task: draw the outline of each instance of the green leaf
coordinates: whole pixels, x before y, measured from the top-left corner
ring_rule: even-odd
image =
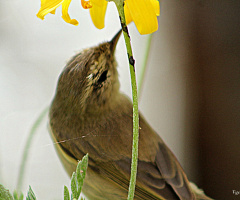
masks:
[[[81,192],[83,184],[86,174],[88,163],[88,154],[87,154],[81,159],[83,160],[79,161],[77,167],[76,172],[73,172],[71,180],[71,188],[72,194],[71,199],[79,199]],[[65,188],[64,189],[65,191]],[[65,193],[64,194],[65,196]]]
[[[23,200],[24,196],[23,193],[20,193],[20,194],[15,190],[13,194],[14,200]]]
[[[29,190],[27,194],[26,200],[36,200],[36,197],[31,187],[32,186],[29,186]]]
[[[79,161],[76,171],[77,175],[78,189],[78,193],[79,193],[78,197],[79,197],[82,189],[83,184],[86,174],[88,163],[88,154],[87,154],[81,159],[83,160]]]
[[[9,191],[10,190],[5,189],[3,185],[0,184],[0,200],[13,200],[13,198]]]
[[[64,200],[70,200],[70,197],[68,188],[65,186],[64,187]]]
[[[72,193],[72,197],[77,199],[77,177],[76,172],[73,172],[71,180],[71,187]]]

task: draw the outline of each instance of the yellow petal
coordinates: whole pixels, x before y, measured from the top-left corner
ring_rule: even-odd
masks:
[[[54,10],[49,13],[54,14],[55,14],[56,10],[55,8]]]
[[[46,2],[48,0],[41,0],[41,6],[43,6]]]
[[[96,28],[100,29],[104,28],[104,24],[105,16],[107,5],[108,2],[105,0],[91,0],[92,6],[92,8],[90,8],[90,15],[94,25],[96,26]]]
[[[41,3],[41,7],[38,13],[37,12],[37,17],[43,20],[45,16],[46,15],[51,12],[52,13],[54,13],[54,10],[62,4],[63,0],[42,0]]]
[[[107,0],[90,0],[91,2],[92,3],[101,7],[102,6],[104,6],[107,2]]]
[[[63,18],[65,22],[75,25],[78,25],[78,21],[75,19],[71,19],[68,13],[68,9],[71,2],[71,0],[64,0],[64,2],[62,4],[62,18]]]
[[[92,3],[90,1],[82,0],[81,0],[81,4],[84,9],[88,9],[92,7]]]
[[[124,6],[124,10],[125,16],[126,24],[128,24],[133,21],[129,10],[126,4]]]
[[[160,14],[160,4],[158,0],[150,0],[150,1],[154,8],[155,12],[155,13],[158,17]]]
[[[132,18],[140,34],[149,34],[157,30],[158,28],[158,23],[157,18],[155,13],[155,9],[150,0],[137,0],[139,1],[133,0],[125,0],[125,2],[130,12]]]

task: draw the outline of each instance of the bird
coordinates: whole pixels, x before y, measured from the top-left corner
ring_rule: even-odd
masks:
[[[118,77],[117,64],[114,54],[121,32],[120,30],[111,41],[102,43],[97,46],[85,49],[71,58],[67,63],[59,77],[56,90],[55,95],[51,104],[49,114],[49,123],[50,135],[55,143],[56,150],[65,169],[70,177],[76,169],[77,163],[87,153],[89,157],[86,176],[82,190],[83,194],[90,200],[118,200],[127,199],[131,168],[133,117],[133,108],[132,101],[124,94],[119,90],[120,86]],[[139,113],[139,149],[137,175],[134,199],[137,200],[192,200],[196,199],[211,200],[203,192],[190,182],[177,159],[161,138],[148,123],[141,113]]]

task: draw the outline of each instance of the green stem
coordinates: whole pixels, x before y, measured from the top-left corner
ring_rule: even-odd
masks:
[[[138,150],[139,130],[139,122],[138,103],[137,86],[136,82],[135,69],[134,64],[135,62],[133,58],[132,50],[130,41],[130,37],[128,31],[125,18],[124,9],[123,4],[124,6],[124,0],[113,0],[115,3],[117,7],[123,32],[124,37],[128,56],[130,71],[132,89],[133,107],[133,138],[132,151],[131,172],[130,182],[129,187],[128,196],[128,200],[133,200],[134,196],[136,181],[137,174],[138,154]]]
[[[151,33],[148,37],[148,39],[146,48],[145,55],[143,63],[143,67],[142,65],[139,78],[138,85],[138,91],[139,97],[141,96],[143,81],[144,83],[144,78],[146,73],[146,69],[147,67],[148,61],[150,50],[152,38],[153,33],[152,35]]]
[[[18,176],[17,185],[16,189],[18,193],[21,192],[23,180],[25,174],[26,162],[28,157],[29,149],[30,146],[32,142],[33,137],[35,134],[37,129],[42,121],[44,117],[48,111],[49,107],[45,108],[36,120],[33,125],[31,129],[25,145],[23,154],[22,158],[19,172]]]

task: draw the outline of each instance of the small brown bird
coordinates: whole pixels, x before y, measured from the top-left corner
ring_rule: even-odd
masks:
[[[121,32],[118,32],[116,36],[109,42],[104,43],[92,48],[86,49],[72,58],[67,64],[59,78],[55,96],[50,109],[50,130],[54,141],[57,142],[56,148],[62,162],[70,177],[76,169],[77,163],[87,152],[89,155],[89,163],[86,177],[83,188],[84,195],[90,200],[118,200],[127,199],[128,189],[130,177],[132,141],[132,132],[133,128],[132,121],[133,117],[132,112],[132,103],[129,98],[119,91],[119,84],[117,66],[114,56],[115,47],[120,36]],[[182,168],[176,158],[160,137],[150,126],[140,113],[140,127],[138,167],[137,180],[134,200],[156,200],[163,199],[172,200],[179,199],[183,200],[200,199],[210,199],[200,190],[190,184]]]

